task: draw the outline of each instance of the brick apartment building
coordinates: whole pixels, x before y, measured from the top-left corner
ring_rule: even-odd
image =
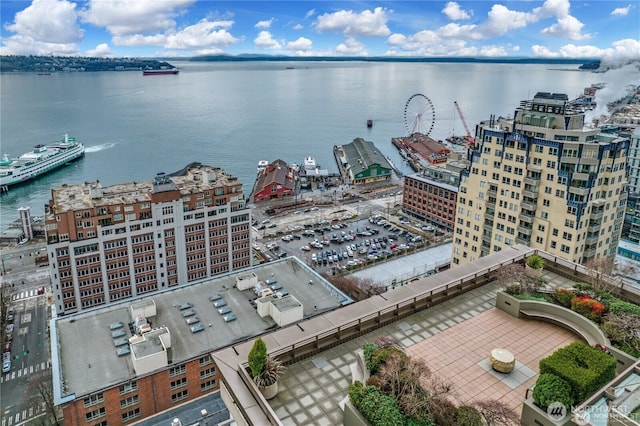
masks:
[[[250,210],[246,208],[242,185],[237,179],[214,167],[199,166],[186,169],[183,175],[171,176],[160,174],[152,181],[126,183],[103,187],[98,181],[54,188],[45,216],[47,246],[54,298],[58,314],[63,315],[161,290],[219,274],[246,268],[252,264],[250,248]]]
[[[450,162],[443,166],[427,165],[421,172],[405,176],[403,190],[402,211],[421,220],[430,222],[449,231],[453,231],[455,224],[455,216],[458,193],[458,187],[460,179],[460,172],[466,168],[466,164],[462,162]]]

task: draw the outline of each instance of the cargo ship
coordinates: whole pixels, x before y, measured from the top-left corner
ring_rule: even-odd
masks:
[[[5,154],[0,162],[0,188],[3,192],[7,192],[9,187],[30,180],[54,170],[84,156],[85,148],[83,144],[65,134],[64,139],[47,145],[39,144],[35,146],[33,150],[23,154],[19,158],[10,159]]]
[[[163,69],[143,70],[143,74],[144,76],[153,75],[174,75],[179,73],[179,70],[174,68],[175,69]]]

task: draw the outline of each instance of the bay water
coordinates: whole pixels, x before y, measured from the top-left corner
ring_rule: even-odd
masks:
[[[530,99],[539,91],[565,93],[571,98],[577,97],[585,87],[602,80],[602,75],[578,71],[575,65],[465,63],[286,62],[253,62],[233,63],[171,62],[181,69],[178,75],[143,76],[139,71],[86,73],[82,72],[41,75],[30,73],[7,73],[0,75],[0,153],[15,157],[31,149],[34,145],[59,140],[67,133],[85,144],[86,154],[84,158],[27,184],[13,188],[0,198],[0,225],[3,229],[18,216],[17,207],[30,207],[33,215],[42,215],[53,186],[99,180],[103,185],[152,179],[158,172],[174,172],[195,161],[219,167],[240,179],[247,197],[254,183],[258,161],[279,159],[300,164],[308,156],[313,156],[323,168],[337,171],[332,149],[334,145],[349,143],[359,137],[372,142],[404,173],[411,172],[391,143],[393,137],[406,136],[405,105],[414,94],[422,94],[432,102],[435,112],[431,137],[438,140],[465,133],[461,118],[455,111],[454,100],[458,103],[473,134],[475,124],[491,116],[512,116],[521,100]],[[371,129],[365,125],[368,119],[374,120]]]

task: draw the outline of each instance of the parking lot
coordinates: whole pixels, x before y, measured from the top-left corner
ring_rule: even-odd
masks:
[[[254,235],[264,236],[256,240],[253,247],[265,261],[288,256],[297,256],[321,273],[335,273],[341,271],[360,268],[388,258],[398,256],[427,246],[428,237],[433,235],[433,227],[429,230],[399,224],[395,216],[391,222],[381,214],[375,214],[367,218],[357,219],[351,208],[346,210],[318,212],[318,208],[289,215],[285,218],[264,219],[258,223],[254,223],[255,229]]]

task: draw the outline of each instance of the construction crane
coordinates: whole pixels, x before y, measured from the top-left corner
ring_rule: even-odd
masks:
[[[463,124],[464,128],[466,132],[466,136],[465,136],[470,146],[474,146],[475,145],[475,141],[472,135],[471,134],[469,129],[462,112],[457,102],[458,101],[454,101],[454,104]]]

